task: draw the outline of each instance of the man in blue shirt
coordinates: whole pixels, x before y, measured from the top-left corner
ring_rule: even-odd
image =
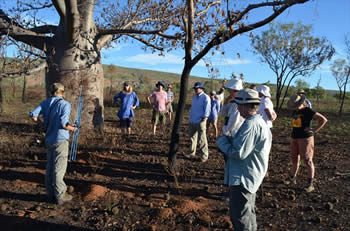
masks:
[[[230,213],[230,218],[235,230],[241,231],[246,230],[253,231],[257,230],[255,210],[255,204],[256,192],[260,186],[267,171],[268,165],[269,153],[271,148],[272,138],[270,130],[261,116],[257,113],[260,101],[258,92],[252,89],[242,89],[237,94],[234,100],[238,105],[238,110],[240,114],[245,120],[237,132],[234,136],[221,136],[216,143],[219,148],[222,152],[226,161],[225,172],[225,183],[229,185]]]
[[[69,124],[69,119],[72,105],[63,99],[64,91],[64,86],[59,83],[54,83],[51,87],[50,91],[51,97],[41,102],[30,114],[33,120],[38,123],[43,123],[38,118],[41,114],[44,120],[43,124],[46,132],[45,140],[47,151],[47,160],[45,182],[47,195],[50,201],[54,201],[61,205],[64,203],[72,200],[72,196],[67,193],[67,187],[63,179],[67,168],[68,159],[69,131],[73,131],[77,129],[76,127]]]
[[[210,100],[209,96],[204,93],[204,85],[200,82],[196,82],[193,88],[195,92],[195,94],[192,99],[192,103],[190,111],[190,115],[189,119],[190,125],[191,149],[190,152],[189,157],[194,157],[196,152],[197,142],[198,141],[200,152],[200,157],[202,162],[206,162],[208,158],[208,145],[206,133],[206,125],[210,112]],[[199,137],[199,142],[198,140]]]

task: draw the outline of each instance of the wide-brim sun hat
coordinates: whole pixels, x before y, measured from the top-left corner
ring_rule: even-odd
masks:
[[[196,82],[194,85],[193,89],[199,89],[197,88],[205,89],[204,86],[204,84],[200,82]]]
[[[234,100],[237,104],[259,104],[261,103],[258,92],[256,90],[246,88],[244,89],[239,90]]]
[[[123,85],[126,86],[130,86],[130,85],[129,81],[125,81]]]
[[[261,85],[257,90],[258,92],[262,94],[266,97],[271,97],[270,90],[270,88],[269,87],[265,85]]]
[[[165,85],[162,81],[158,81],[156,84],[156,87],[161,86],[162,86],[164,89]]]
[[[213,89],[210,93],[210,95],[216,95],[216,91],[214,90]]]
[[[290,110],[295,110],[301,105],[302,105],[305,100],[305,95],[300,95],[296,94],[296,95],[291,96],[287,103],[287,108]]]
[[[226,90],[227,89],[230,89],[239,91],[239,90],[243,89],[243,84],[242,80],[238,79],[234,79],[236,78],[232,79],[231,79],[227,85],[225,85]]]
[[[299,89],[297,92],[297,94],[305,94],[305,91],[303,89]]]

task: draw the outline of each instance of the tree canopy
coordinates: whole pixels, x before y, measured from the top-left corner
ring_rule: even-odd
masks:
[[[270,28],[259,35],[254,36],[251,41],[253,52],[259,56],[261,62],[268,64],[269,68],[275,73],[277,82],[276,97],[276,108],[281,108],[288,91],[289,86],[294,79],[299,76],[304,77],[308,76],[325,61],[331,59],[335,51],[329,41],[325,38],[320,38],[312,36],[312,26],[304,25],[300,23],[289,23],[285,24],[277,23],[271,23]],[[285,87],[286,87],[282,102],[280,104],[280,98]]]

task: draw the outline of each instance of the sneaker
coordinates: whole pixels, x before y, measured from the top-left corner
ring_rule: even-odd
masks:
[[[62,197],[58,199],[57,200],[57,204],[60,205],[61,205],[72,200],[73,198],[73,196],[69,194],[67,193],[68,192],[64,193]]]
[[[200,159],[202,163],[204,163],[209,159],[207,158],[202,158]]]
[[[314,186],[312,185],[314,184],[310,184],[306,189],[305,187],[305,191],[308,193],[309,193],[315,190]]]
[[[296,179],[296,177],[289,177],[288,179],[284,181],[284,184],[289,185],[296,185],[297,184]]]

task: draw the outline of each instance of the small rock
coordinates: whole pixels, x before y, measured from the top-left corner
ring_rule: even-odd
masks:
[[[38,160],[38,156],[36,155],[34,155],[34,160],[37,161]]]
[[[314,212],[315,210],[316,209],[312,206],[308,206],[304,209],[307,211],[309,211]]]
[[[68,189],[68,191],[71,195],[74,191],[74,187],[73,186],[69,186]]]
[[[2,204],[1,207],[1,211],[4,212],[7,210],[8,206],[7,204]]]
[[[330,211],[334,209],[334,205],[330,202],[328,202],[325,204],[325,208]]]
[[[18,211],[17,214],[17,216],[22,217],[25,215],[25,211]]]
[[[35,211],[41,211],[41,207],[39,206],[37,206],[33,209],[35,209]]]
[[[289,197],[289,198],[291,201],[295,201],[296,199],[296,198],[295,194],[291,194]]]
[[[169,192],[165,194],[165,198],[166,200],[170,200],[170,192]]]
[[[314,219],[315,223],[321,224],[323,219],[321,218],[323,217],[319,216]]]
[[[127,180],[126,176],[125,178],[124,176],[122,179],[123,182],[126,182]]]
[[[115,216],[116,215],[119,213],[119,210],[117,206],[116,206],[112,208],[112,212]]]

